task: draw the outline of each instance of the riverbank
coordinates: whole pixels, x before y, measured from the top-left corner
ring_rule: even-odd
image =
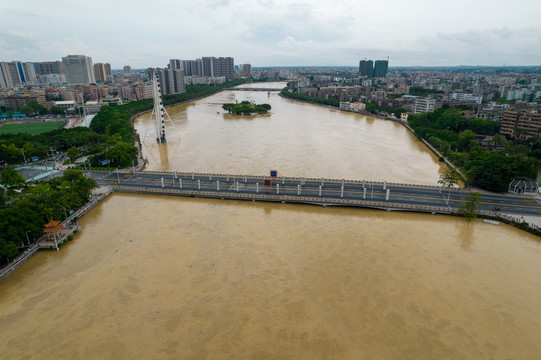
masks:
[[[397,118],[387,116],[383,116],[365,111],[359,111],[345,110],[334,106],[322,104],[315,102],[307,100],[292,98],[284,95],[280,92],[279,96],[289,99],[302,102],[308,103],[319,106],[336,110],[369,116],[380,119],[393,121],[399,123],[405,127],[409,131],[420,141],[433,153],[442,161],[449,167],[456,171],[459,175],[464,184],[466,182],[466,176],[462,171],[426,140],[417,136],[414,129],[409,126],[408,122]]]
[[[63,229],[56,235],[52,239],[46,235],[44,235],[39,238],[32,244],[27,247],[21,252],[7,265],[0,269],[0,281],[21,266],[40,250],[58,250],[66,242],[71,240],[75,234],[82,229],[77,220],[80,218],[114,192],[111,188],[101,187],[93,191],[90,201],[83,207],[76,211],[62,222]]]

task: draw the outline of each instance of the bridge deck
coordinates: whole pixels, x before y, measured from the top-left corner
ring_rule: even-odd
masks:
[[[117,191],[125,191],[145,193],[161,193],[170,195],[200,197],[210,197],[224,199],[242,199],[247,200],[292,202],[328,205],[355,206],[393,210],[421,211],[443,213],[457,213],[469,192],[454,188],[450,189],[426,185],[377,182],[362,180],[280,177],[271,185],[263,185],[265,176],[214,174],[161,172],[145,171],[136,173],[94,172],[89,173],[101,186],[111,186]],[[491,194],[484,193],[479,208],[480,210],[491,213],[513,213],[535,215],[541,214],[541,207],[535,198],[531,197]]]

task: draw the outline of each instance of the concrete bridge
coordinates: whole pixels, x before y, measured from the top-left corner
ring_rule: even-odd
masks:
[[[337,206],[360,207],[386,210],[449,214],[457,214],[469,191],[453,188],[443,188],[438,186],[392,183],[376,181],[294,177],[277,177],[186,172],[162,172],[156,171],[133,172],[85,171],[86,176],[93,178],[105,191],[92,197],[91,201],[73,214],[63,222],[66,230],[57,241],[50,241],[44,236],[35,243],[30,245],[7,266],[0,270],[0,280],[25,262],[40,249],[55,249],[73,233],[79,229],[78,219],[113,192],[122,192],[191,197],[308,204],[324,206]],[[480,216],[509,222],[522,220],[507,215],[540,216],[541,207],[535,197],[481,193],[481,202],[478,206]],[[63,171],[53,170],[43,179],[61,175]]]
[[[460,206],[465,203],[469,191],[456,188],[444,188],[437,186],[393,183],[382,181],[289,177],[270,178],[266,176],[177,172],[161,172],[151,171],[126,173],[93,171],[86,174],[97,181],[99,185],[111,187],[114,191],[225,199],[304,203],[308,204],[350,206],[382,209],[449,214],[457,214]],[[483,215],[496,215],[506,213],[540,216],[541,206],[534,197],[481,193],[481,203],[477,206]]]

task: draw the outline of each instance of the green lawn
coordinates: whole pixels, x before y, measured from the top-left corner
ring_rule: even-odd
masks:
[[[52,121],[48,122],[41,122],[18,124],[6,124],[0,127],[0,135],[5,134],[9,134],[28,133],[32,135],[36,135],[42,133],[48,132],[59,128],[64,125],[64,121]]]

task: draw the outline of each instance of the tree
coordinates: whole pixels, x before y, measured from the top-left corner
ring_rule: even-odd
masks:
[[[375,102],[371,102],[367,104],[366,103],[366,108],[365,108],[367,112],[374,113],[378,110],[378,107],[376,103]]]
[[[528,133],[528,130],[526,129],[517,127],[514,132],[515,140],[519,140],[520,141],[525,139]]]
[[[36,100],[32,100],[28,102],[27,106],[32,108],[34,111],[35,112],[41,112],[45,107],[37,102]]]
[[[67,154],[72,160],[72,162],[74,162],[76,158],[80,153],[81,155],[81,151],[79,148],[75,147],[71,147],[70,149],[69,147]]]
[[[447,204],[449,204],[450,195],[451,189],[454,185],[458,184],[460,180],[460,176],[454,168],[446,168],[445,170],[440,176],[438,183],[442,185],[442,187],[448,187],[449,191],[448,197],[447,200]]]
[[[51,108],[51,114],[58,115],[63,115],[65,112],[65,108],[61,107],[53,106]]]
[[[469,220],[475,219],[477,217],[478,211],[478,204],[479,204],[481,200],[481,196],[479,192],[472,192],[466,197],[466,201],[459,209],[459,213]]]
[[[18,254],[18,250],[16,246],[13,242],[6,242],[6,240],[2,239],[0,239],[0,257],[6,256],[8,259],[12,258]]]
[[[6,167],[5,169],[0,172],[0,184],[4,185],[7,188],[21,188],[24,184],[26,180],[23,176],[14,169],[10,167]]]
[[[441,173],[438,182],[440,184],[444,187],[452,187],[460,182],[460,177],[457,171],[453,168],[446,168],[442,174]]]
[[[516,157],[508,156],[503,152],[493,153],[483,152],[478,155],[469,162],[466,167],[466,170],[475,169],[471,172],[474,181],[477,186],[490,191],[501,192],[506,191],[513,178],[520,175],[517,170],[517,166]]]
[[[26,116],[27,116],[32,114],[36,112],[35,111],[32,107],[28,106],[23,107],[21,110]]]
[[[226,103],[222,105],[222,108],[230,113],[232,109],[234,104],[230,103]]]
[[[458,143],[459,149],[459,150],[463,151],[467,151],[469,150],[476,145],[475,134],[470,130],[463,130],[459,135]]]

